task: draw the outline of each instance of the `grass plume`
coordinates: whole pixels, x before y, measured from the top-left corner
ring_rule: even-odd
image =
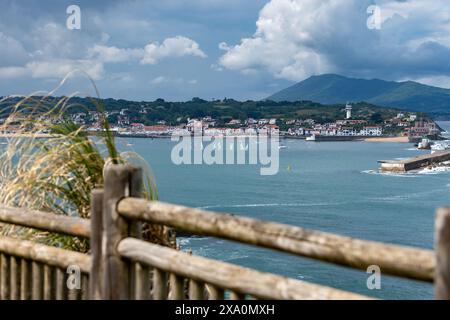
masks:
[[[0,165],[0,203],[7,206],[22,207],[70,216],[89,218],[92,189],[103,185],[103,173],[105,166],[111,163],[131,163],[139,165],[144,171],[144,189],[143,196],[150,200],[157,199],[156,185],[148,164],[138,155],[132,152],[120,153],[117,148],[102,105],[99,105],[98,100],[94,100],[99,117],[99,123],[103,131],[94,138],[87,135],[84,127],[76,124],[67,116],[67,111],[75,105],[70,105],[70,97],[60,98],[57,102],[47,97],[26,96],[10,108],[1,110],[1,114],[8,114],[7,119],[0,126],[0,132],[7,135],[6,144],[1,146]],[[67,237],[10,226],[0,226],[0,234],[4,234],[37,239],[42,242],[82,251],[88,251],[88,243],[75,238]],[[147,226],[148,237],[153,239],[157,242],[164,243],[167,237],[163,227]],[[8,135],[12,130],[14,134]]]

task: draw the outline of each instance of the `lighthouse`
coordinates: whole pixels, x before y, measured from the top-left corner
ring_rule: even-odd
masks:
[[[347,103],[345,108],[346,114],[346,119],[351,119],[352,115],[352,107],[351,105]]]

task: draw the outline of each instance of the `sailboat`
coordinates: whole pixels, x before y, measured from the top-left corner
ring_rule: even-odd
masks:
[[[245,147],[241,141],[240,148],[240,150],[243,151],[247,151],[248,149],[248,145],[245,145]]]

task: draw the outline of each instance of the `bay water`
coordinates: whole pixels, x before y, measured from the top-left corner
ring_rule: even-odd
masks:
[[[416,150],[412,144],[395,143],[341,142],[308,142],[301,140],[282,140],[286,148],[280,150],[280,169],[278,174],[273,176],[260,176],[258,165],[174,165],[171,160],[171,152],[175,142],[165,139],[118,138],[117,142],[122,150],[131,150],[140,154],[151,166],[157,182],[160,200],[167,202],[215,211],[224,212],[365,239],[431,249],[433,245],[435,208],[450,205],[450,176],[446,170],[423,170],[415,173],[401,174],[378,174],[378,160],[405,158],[428,152]],[[385,299],[433,299],[433,286],[429,284],[382,275],[380,290],[369,290],[366,284],[369,273],[264,249],[209,237],[178,238],[182,250],[192,250],[194,254],[303,280]],[[449,123],[439,123],[445,128],[450,128]]]

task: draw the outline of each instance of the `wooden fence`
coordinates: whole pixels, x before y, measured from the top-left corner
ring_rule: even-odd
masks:
[[[15,208],[0,207],[0,223],[37,229],[77,237],[90,239],[90,254],[84,254],[31,242],[0,236],[0,299],[217,299],[370,299],[365,296],[332,288],[262,272],[190,254],[144,241],[141,236],[143,223],[163,225],[194,234],[221,238],[272,249],[343,266],[364,270],[373,265],[379,266],[383,274],[434,283],[436,299],[450,299],[450,209],[438,209],[436,220],[436,251],[355,239],[338,235],[225,214],[211,212],[159,202],[152,202],[139,198],[142,190],[142,173],[140,169],[125,165],[111,165],[105,171],[104,189],[95,190],[92,195],[91,220],[86,220]],[[80,271],[79,288],[71,288],[73,274],[67,272],[73,266]]]

